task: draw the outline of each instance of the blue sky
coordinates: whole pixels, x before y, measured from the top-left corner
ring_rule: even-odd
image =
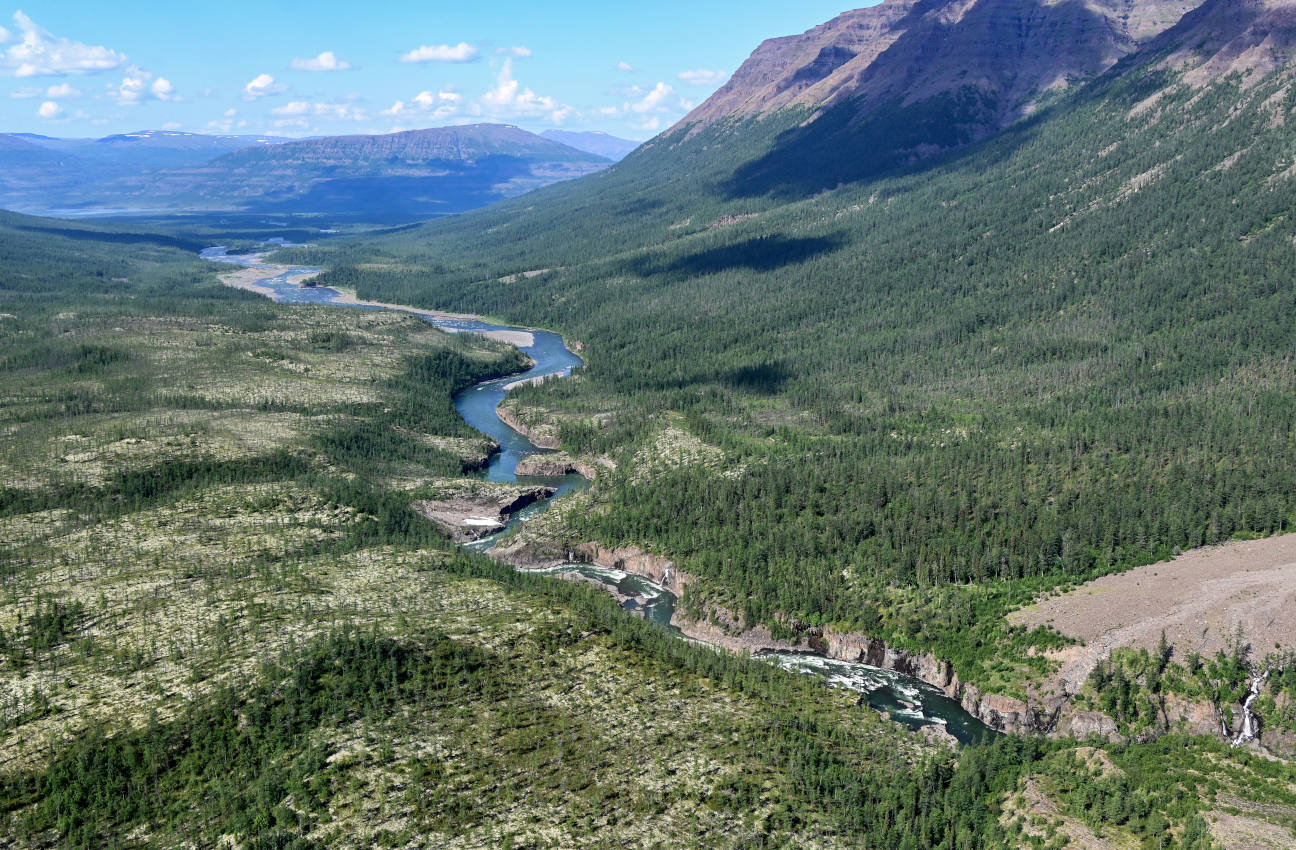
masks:
[[[0,130],[69,137],[99,136],[142,129],[292,136],[380,132],[486,121],[515,124],[528,128],[600,129],[627,138],[646,139],[669,126],[712,93],[764,38],[801,32],[853,6],[846,0],[662,0],[649,4],[499,1],[469,5],[438,0],[357,4],[351,0],[199,3],[187,8],[171,0],[107,4],[100,0],[60,0],[0,9]]]

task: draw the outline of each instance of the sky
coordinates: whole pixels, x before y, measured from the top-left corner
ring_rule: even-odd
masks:
[[[352,0],[194,3],[148,0],[113,5],[99,0],[56,0],[0,10],[0,130],[63,137],[95,137],[147,129],[214,134],[302,136],[377,133],[469,123],[508,123],[528,129],[598,130],[639,141],[658,134],[712,94],[765,38],[802,32],[854,6],[847,0],[661,0],[651,3],[571,2],[404,2],[356,3]]]

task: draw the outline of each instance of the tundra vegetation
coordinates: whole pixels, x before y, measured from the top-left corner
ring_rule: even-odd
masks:
[[[470,847],[685,846],[1060,847],[1087,828],[1126,846],[1207,847],[1222,818],[1290,833],[1296,812],[1290,767],[1225,749],[1130,743],[1082,754],[1071,744],[1007,736],[954,754],[879,717],[851,695],[764,663],[687,644],[629,615],[591,586],[524,574],[458,548],[408,507],[479,462],[473,436],[450,405],[457,388],[521,367],[517,351],[479,338],[444,335],[411,316],[315,307],[282,307],[225,286],[186,247],[116,229],[60,226],[10,216],[0,223],[3,487],[0,491],[0,813],[8,846]],[[1071,770],[1079,758],[1116,766],[1105,772]],[[679,439],[682,456],[714,453]]]

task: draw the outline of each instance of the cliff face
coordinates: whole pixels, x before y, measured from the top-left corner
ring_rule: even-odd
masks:
[[[951,95],[964,100],[973,92],[982,105],[979,117],[986,132],[1020,116],[1041,93],[1094,77],[1169,28],[1199,4],[1197,0],[1088,0],[1084,2],[1041,2],[1037,0],[887,0],[878,6],[848,12],[801,35],[767,40],[714,96],[695,110],[681,123],[704,125],[724,119],[760,117],[788,107],[803,107],[817,112],[846,103],[856,121],[888,103],[909,106]]]

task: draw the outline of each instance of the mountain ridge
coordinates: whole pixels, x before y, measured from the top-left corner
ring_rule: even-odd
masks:
[[[510,125],[483,124],[407,131],[395,134],[324,137],[298,140],[236,136],[208,136],[167,131],[141,131],[91,140],[31,140],[13,136],[0,137],[0,171],[0,204],[26,210],[84,207],[311,212],[416,219],[463,211],[604,168],[612,161]]]

